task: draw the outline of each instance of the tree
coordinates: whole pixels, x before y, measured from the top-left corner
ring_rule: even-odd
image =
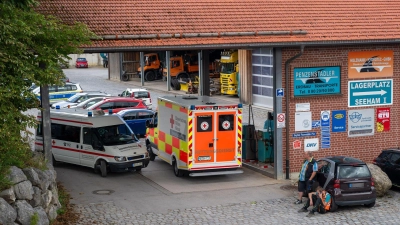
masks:
[[[44,85],[61,84],[60,79],[64,75],[59,66],[59,62],[65,62],[69,54],[81,52],[79,47],[85,44],[90,44],[90,39],[95,36],[84,24],[78,23],[67,25],[55,17],[43,15],[34,11],[34,7],[39,4],[31,0],[11,0],[7,1],[1,0],[0,5],[0,125],[0,190],[5,187],[7,182],[4,177],[8,167],[12,165],[24,167],[29,160],[32,154],[28,144],[21,136],[21,132],[26,131],[27,127],[37,127],[36,117],[28,116],[22,113],[29,109],[38,107],[38,100],[29,89],[29,84]],[[47,67],[39,69],[39,63],[44,63]]]

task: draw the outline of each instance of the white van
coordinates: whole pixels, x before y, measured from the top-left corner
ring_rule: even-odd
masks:
[[[107,172],[119,172],[133,170],[139,171],[149,164],[149,156],[145,146],[141,144],[127,124],[116,114],[109,115],[99,111],[90,111],[79,109],[57,109],[55,110],[50,110],[51,124],[52,147],[53,163],[62,162],[70,163],[84,166],[94,168],[96,172],[100,171],[103,177],[107,176]],[[41,125],[39,125],[36,136],[35,145],[36,150],[43,151],[43,134]],[[43,120],[39,111],[38,120]]]

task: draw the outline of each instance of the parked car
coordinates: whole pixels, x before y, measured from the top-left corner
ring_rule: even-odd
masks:
[[[74,106],[84,101],[93,97],[97,97],[102,96],[102,97],[106,96],[110,96],[111,95],[103,92],[81,92],[83,93],[78,93],[69,98],[65,101],[62,101],[54,103],[51,108],[55,108],[58,106],[60,106],[60,108],[69,108],[72,106]]]
[[[85,109],[101,101],[109,98],[113,98],[113,96],[101,96],[97,97],[93,97],[82,102],[76,105],[70,107],[70,108],[74,108]]]
[[[112,112],[115,113],[125,109],[147,109],[147,107],[144,102],[140,99],[121,97],[117,98],[108,98],[101,101],[87,108],[89,110],[102,110],[109,113],[109,109],[112,109]]]
[[[149,91],[145,89],[129,88],[128,88],[120,94],[117,96],[126,97],[131,97],[139,99],[142,99],[145,103],[147,105],[148,109],[152,109],[152,105],[151,96]]]
[[[62,100],[66,100],[77,93],[79,93],[83,92],[82,88],[81,88],[80,84],[76,83],[66,82],[64,85],[60,86],[55,85],[51,86],[48,87],[49,91],[49,96],[50,106],[54,103],[59,101]],[[40,101],[40,87],[35,87],[32,91],[37,97]]]
[[[374,159],[373,163],[381,168],[388,176],[394,186],[400,187],[400,149],[398,148],[389,148],[391,149],[386,149],[382,151],[380,155],[375,159]]]
[[[376,197],[376,192],[373,179],[369,169],[366,164],[366,163],[358,159],[344,156],[334,156],[323,158],[318,160],[318,165],[317,180],[320,186],[326,189],[331,194],[332,198],[331,208],[330,211],[335,211],[339,206],[354,205],[364,205],[368,207],[372,207],[375,205]]]
[[[128,110],[123,110],[117,113],[126,122],[133,132],[137,135],[145,135],[147,127],[146,126],[146,122],[149,123],[152,119],[155,113],[155,112],[151,110],[141,109],[126,109]]]
[[[75,67],[78,68],[88,68],[88,63],[86,59],[87,58],[77,58]]]

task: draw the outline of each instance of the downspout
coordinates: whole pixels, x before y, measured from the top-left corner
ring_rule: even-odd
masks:
[[[286,91],[285,95],[286,105],[286,151],[286,179],[290,179],[289,176],[289,167],[290,169],[289,162],[289,117],[290,119],[289,112],[289,107],[290,93],[289,95],[290,85],[289,66],[291,62],[302,55],[304,51],[304,45],[300,45],[301,49],[300,52],[285,62],[285,73]]]

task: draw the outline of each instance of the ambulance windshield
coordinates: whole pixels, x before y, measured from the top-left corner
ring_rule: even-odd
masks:
[[[125,144],[134,143],[139,141],[135,135],[131,130],[126,124],[119,124],[121,125],[116,125],[97,128],[93,129],[100,139],[105,146],[117,145],[121,145]]]

